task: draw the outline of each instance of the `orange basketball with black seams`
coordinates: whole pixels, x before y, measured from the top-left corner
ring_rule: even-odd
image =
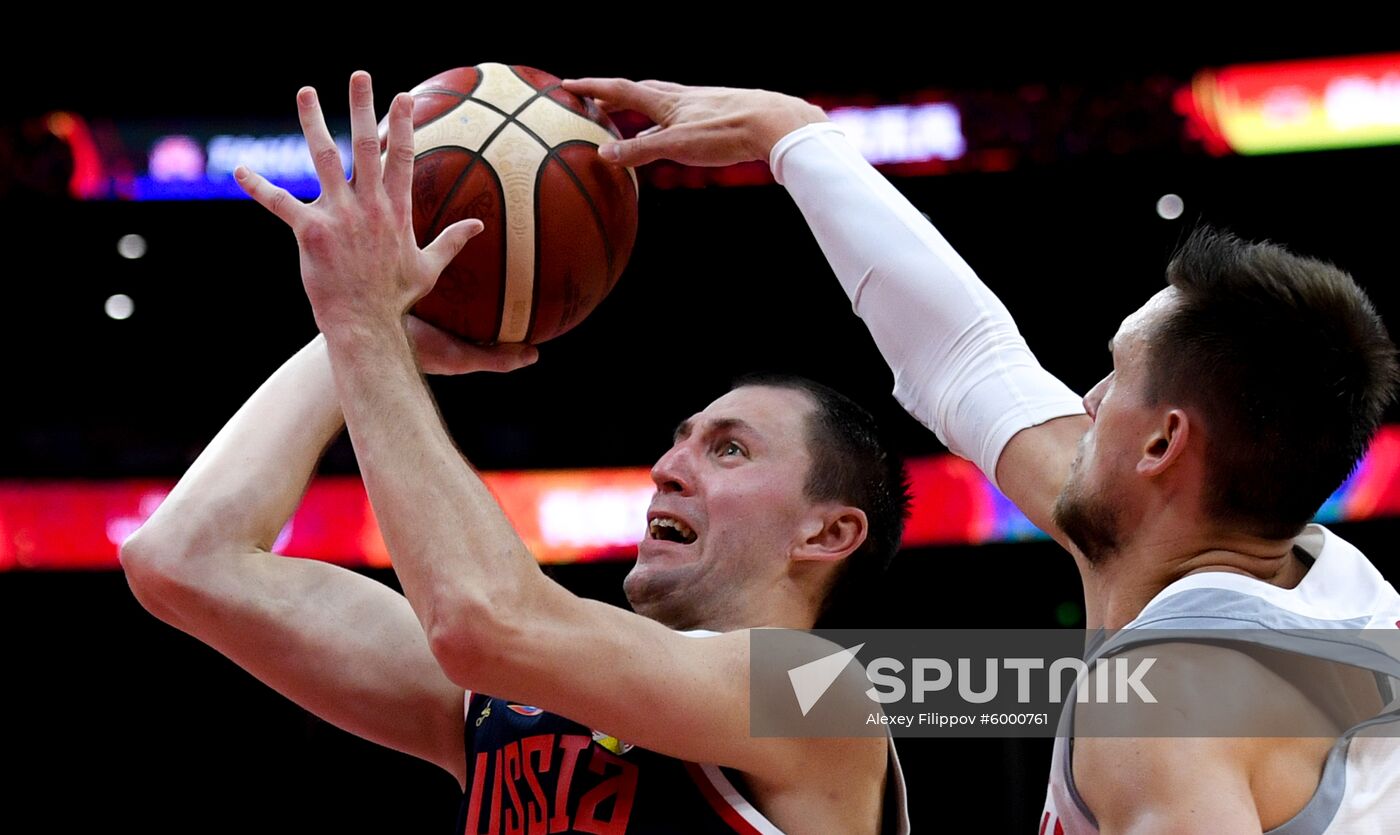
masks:
[[[413,222],[420,247],[458,220],[477,217],[486,225],[444,272],[433,290],[413,311],[434,325],[481,344],[547,341],[571,329],[586,317],[614,287],[630,256],[637,229],[638,189],[634,171],[599,158],[597,146],[622,137],[597,104],[560,88],[558,78],[534,68],[489,63],[440,73],[413,89],[414,151]]]

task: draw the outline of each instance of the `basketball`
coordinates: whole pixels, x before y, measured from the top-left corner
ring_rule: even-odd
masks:
[[[612,289],[630,257],[636,233],[638,202],[637,178],[632,170],[600,159],[597,146],[622,137],[607,115],[593,102],[561,89],[558,78],[533,68],[490,63],[442,72],[412,89],[414,136],[413,223],[419,246],[428,244],[448,225],[466,218],[479,218],[486,226],[442,273],[434,290],[413,308],[416,316],[475,343],[540,343],[561,335],[582,321]]]

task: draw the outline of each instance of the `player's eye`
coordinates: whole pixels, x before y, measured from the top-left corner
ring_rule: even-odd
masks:
[[[745,449],[738,442],[731,440],[719,442],[716,448],[719,455],[723,457],[738,455],[742,456],[747,454]]]

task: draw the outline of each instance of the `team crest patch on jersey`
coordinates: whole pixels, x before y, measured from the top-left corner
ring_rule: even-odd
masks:
[[[508,703],[507,707],[518,714],[530,717],[540,716],[544,711],[540,708],[532,706],[513,704]]]
[[[631,750],[635,745],[623,742],[615,737],[604,733],[600,731],[595,730],[591,732],[593,740],[606,749],[616,755],[622,755]]]

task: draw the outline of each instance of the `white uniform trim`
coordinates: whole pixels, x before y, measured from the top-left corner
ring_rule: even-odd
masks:
[[[701,771],[724,800],[749,824],[762,835],[785,835],[782,831],[773,824],[746,799],[734,786],[718,766],[707,764],[698,764]]]
[[[1303,617],[1332,621],[1366,619],[1365,623],[1354,624],[1353,628],[1395,628],[1400,620],[1400,594],[1358,549],[1321,525],[1310,524],[1294,542],[1317,561],[1296,587],[1289,589],[1264,583],[1254,578],[1228,572],[1204,572],[1179,579],[1157,594],[1133,623],[1151,615],[1155,607],[1178,594],[1198,589],[1223,589],[1261,599],[1271,606]]]

